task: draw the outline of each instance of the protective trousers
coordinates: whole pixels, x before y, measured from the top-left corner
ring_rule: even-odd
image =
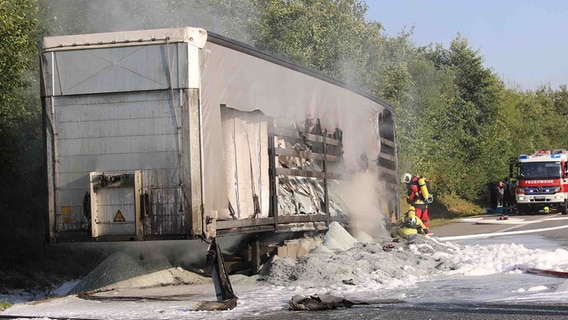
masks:
[[[425,204],[419,204],[415,203],[414,206],[416,214],[417,217],[422,221],[426,228],[429,228],[429,224],[428,221],[429,220],[428,213],[428,206]]]

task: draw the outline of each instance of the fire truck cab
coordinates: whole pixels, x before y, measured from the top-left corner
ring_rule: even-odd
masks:
[[[515,194],[517,210],[519,214],[543,212],[560,212],[566,215],[568,204],[568,174],[567,169],[568,155],[568,151],[563,149],[557,149],[555,150],[539,150],[532,154],[523,154],[518,157],[516,164],[516,175],[517,181],[515,190]]]

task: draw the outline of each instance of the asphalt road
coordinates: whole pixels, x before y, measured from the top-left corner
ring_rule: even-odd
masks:
[[[377,319],[400,320],[426,320],[430,319],[449,320],[486,320],[509,319],[523,320],[542,319],[568,319],[568,306],[557,304],[485,304],[481,305],[471,304],[449,304],[423,305],[395,304],[391,305],[374,306],[316,312],[289,312],[252,318],[258,320],[284,320],[307,319],[321,320],[334,319],[349,319],[366,320]]]
[[[461,237],[465,238],[469,237],[473,239],[477,236],[487,235],[496,234],[501,235],[506,232],[513,234],[529,234],[538,235],[549,239],[555,242],[561,247],[568,247],[568,216],[559,214],[542,214],[540,215],[510,215],[507,220],[500,220],[501,215],[489,215],[459,220],[455,223],[430,228],[436,237],[455,239]]]

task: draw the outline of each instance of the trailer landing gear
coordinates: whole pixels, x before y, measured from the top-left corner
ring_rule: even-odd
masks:
[[[198,303],[195,308],[195,311],[229,310],[234,308],[237,304],[238,297],[234,294],[227,271],[224,264],[224,261],[221,250],[215,238],[211,242],[207,255],[207,261],[211,266],[211,275],[215,289],[217,301],[203,301]]]

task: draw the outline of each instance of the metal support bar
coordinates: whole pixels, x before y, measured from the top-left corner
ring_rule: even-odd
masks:
[[[251,275],[255,275],[259,274],[261,261],[260,260],[260,243],[259,238],[257,233],[253,238],[253,239],[250,245],[251,253],[250,251],[251,257]]]
[[[339,180],[344,179],[343,175],[341,174],[330,172],[320,172],[305,170],[292,169],[284,168],[278,168],[275,170],[277,175],[298,176],[303,177],[317,178],[322,179],[326,178],[331,179],[335,179]]]
[[[267,125],[268,132],[269,146],[268,150],[269,154],[269,170],[270,192],[271,197],[270,206],[270,211],[269,216],[274,217],[274,227],[276,227],[278,223],[278,198],[277,175],[276,163],[275,159],[276,157],[275,150],[276,146],[275,135],[275,125],[273,120],[271,124]]]
[[[323,165],[322,163],[323,170],[326,174],[324,177],[323,181],[324,195],[324,204],[325,208],[321,208],[324,209],[327,216],[327,220],[326,222],[328,226],[330,222],[329,219],[330,215],[329,208],[329,197],[327,179],[327,160],[325,157],[323,160]],[[323,133],[323,153],[327,155],[327,129],[325,129]]]

